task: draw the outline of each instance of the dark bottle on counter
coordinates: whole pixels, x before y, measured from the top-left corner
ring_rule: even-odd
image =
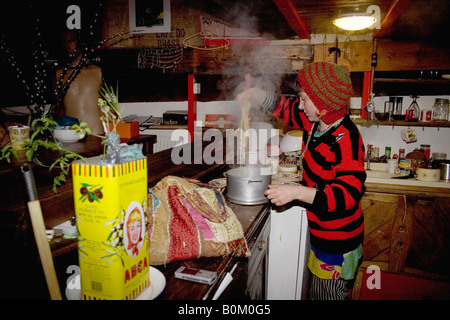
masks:
[[[417,122],[419,121],[420,113],[420,109],[416,101],[416,98],[417,100],[418,96],[411,96],[413,99],[413,101],[406,111],[406,120],[410,122]]]
[[[399,151],[399,161],[405,158],[405,150],[404,148],[400,148]]]

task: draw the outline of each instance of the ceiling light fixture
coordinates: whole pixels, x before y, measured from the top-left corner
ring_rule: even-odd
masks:
[[[336,26],[342,29],[355,31],[364,29],[372,25],[377,21],[375,17],[367,13],[353,13],[349,14],[344,14],[337,18],[333,22]]]

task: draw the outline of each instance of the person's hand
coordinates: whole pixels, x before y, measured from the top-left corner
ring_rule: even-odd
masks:
[[[265,194],[270,201],[277,206],[281,206],[293,201],[298,200],[307,203],[312,204],[314,200],[316,193],[316,189],[300,185],[269,185],[267,191],[266,189]]]
[[[249,102],[251,102],[253,106],[258,106],[258,107],[262,105],[266,98],[266,91],[262,89],[253,87],[243,91],[236,96],[236,100],[240,103]]]
[[[301,192],[299,186],[285,185],[269,185],[267,191],[266,189],[265,194],[270,201],[277,206],[281,206],[286,204],[298,198],[299,192]]]

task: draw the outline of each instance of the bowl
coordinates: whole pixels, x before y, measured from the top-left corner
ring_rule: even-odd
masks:
[[[375,112],[375,117],[379,120],[387,120],[389,117],[389,112]]]
[[[56,139],[61,142],[76,142],[84,138],[85,134],[84,130],[83,132],[78,132],[74,129],[53,129],[53,134]]]
[[[406,115],[392,115],[392,118],[395,120],[404,121],[406,119]]]
[[[416,172],[417,174],[417,180],[422,181],[436,182],[440,181],[441,175],[441,170],[439,169],[421,168],[417,168]]]
[[[294,130],[286,133],[284,137],[281,139],[280,144],[280,148],[282,152],[291,152],[301,150],[302,146],[302,142],[303,132],[300,130]]]
[[[378,120],[387,120],[389,117],[389,113],[387,112],[375,112],[375,115]]]

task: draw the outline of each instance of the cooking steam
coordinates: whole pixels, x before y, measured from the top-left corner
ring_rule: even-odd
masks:
[[[227,50],[231,50],[230,57],[233,62],[225,65],[223,71],[223,80],[219,85],[219,89],[221,93],[221,98],[225,100],[234,100],[238,94],[248,88],[255,87],[263,89],[270,92],[280,92],[281,85],[283,80],[284,74],[280,73],[277,61],[271,58],[270,54],[267,50],[267,44],[256,44],[252,45],[230,45]],[[246,139],[238,138],[238,153],[241,152],[251,153],[258,152],[258,163],[266,163],[267,151],[266,145],[269,140],[271,144],[278,145],[279,139],[277,130],[270,129],[273,128],[270,119],[270,115],[262,110],[260,105],[250,104],[250,110],[245,110],[249,106],[245,103],[241,105],[241,118],[238,122],[242,124],[246,122],[242,117],[248,115],[248,127],[251,129],[246,131]],[[229,14],[226,21],[236,28],[244,30],[253,35],[242,38],[242,40],[269,39],[275,38],[267,33],[263,36],[257,34],[255,19],[247,12],[252,12],[251,4],[236,3],[232,8],[228,10]],[[246,146],[239,145],[243,141],[247,141]],[[253,138],[256,132],[257,141]]]

